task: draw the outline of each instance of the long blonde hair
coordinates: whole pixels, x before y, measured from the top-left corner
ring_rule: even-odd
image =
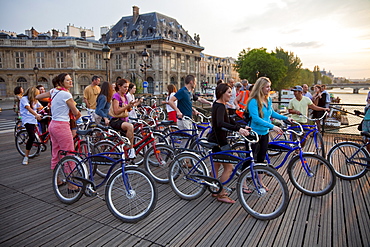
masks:
[[[263,102],[270,96],[268,95],[264,95],[262,88],[266,86],[267,83],[271,83],[270,79],[266,77],[260,77],[256,82],[253,87],[251,92],[250,92],[247,104],[247,106],[252,99],[256,99],[258,107],[260,117],[263,118]]]
[[[26,94],[25,92],[24,96],[28,96],[29,103],[31,106],[32,109],[33,107],[38,101],[36,98],[36,96],[40,93],[38,89],[35,87],[30,87],[26,90]]]

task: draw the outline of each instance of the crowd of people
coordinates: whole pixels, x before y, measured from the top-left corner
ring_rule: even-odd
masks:
[[[194,94],[197,83],[196,76],[188,75],[185,79],[185,86],[178,90],[175,85],[169,84],[167,88],[168,95],[163,102],[166,106],[168,118],[178,125],[179,129],[192,129],[192,122],[183,116],[191,117],[199,113],[193,106],[194,100],[212,106],[212,130],[208,137],[208,141],[218,143],[217,147],[213,148],[213,152],[223,151],[228,144],[227,134],[222,128],[237,131],[242,135],[247,136],[252,128],[259,136],[259,142],[251,146],[257,163],[264,163],[268,145],[268,134],[271,129],[278,133],[282,133],[282,129],[272,123],[271,118],[307,123],[302,114],[308,116],[308,109],[313,109],[313,118],[319,118],[324,112],[329,110],[330,97],[325,89],[325,85],[314,85],[314,93],[310,93],[306,84],[292,88],[295,98],[290,101],[288,108],[292,118],[281,115],[274,111],[270,97],[271,85],[270,79],[266,77],[259,77],[253,86],[246,79],[239,83],[230,78],[227,83],[222,80],[218,80],[213,102],[207,100]],[[14,88],[15,100],[14,111],[21,116],[29,137],[26,147],[26,152],[22,164],[27,166],[29,152],[35,139],[35,134],[37,121],[41,121],[41,116],[37,111],[46,106],[49,106],[52,119],[48,127],[52,144],[51,170],[55,167],[60,158],[58,154],[59,150],[73,150],[73,138],[76,127],[76,120],[81,117],[81,112],[77,109],[70,90],[73,86],[72,77],[67,73],[61,73],[53,79],[53,88],[47,93],[42,85],[28,88],[24,94],[22,86]],[[133,147],[134,139],[134,127],[129,118],[137,118],[135,109],[144,99],[135,99],[136,85],[125,79],[119,79],[113,84],[106,81],[102,83],[100,77],[93,76],[90,85],[85,88],[83,95],[87,110],[93,121],[110,126],[115,129],[121,130],[131,142],[131,147],[129,151],[129,158],[135,158],[135,151]],[[233,164],[215,162],[216,175],[222,183],[228,179],[233,169]],[[248,126],[243,126],[235,122],[236,115],[242,118],[245,112],[249,113],[251,120]],[[228,195],[225,190],[216,196],[218,201],[226,203],[236,203]],[[219,177],[218,172],[221,165],[223,166],[223,172]],[[76,190],[75,186],[71,184],[67,189]],[[251,193],[248,188],[244,188],[244,193]]]

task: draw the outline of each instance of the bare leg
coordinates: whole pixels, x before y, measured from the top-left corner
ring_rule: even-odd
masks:
[[[134,128],[132,124],[127,122],[123,122],[121,126],[122,130],[126,131],[126,136],[130,141],[131,144],[130,148],[133,148],[134,142]]]

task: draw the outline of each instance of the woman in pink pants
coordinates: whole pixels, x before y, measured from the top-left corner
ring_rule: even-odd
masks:
[[[48,92],[38,95],[37,98],[51,97],[51,106],[52,120],[49,126],[49,131],[51,139],[52,145],[52,150],[51,169],[54,169],[59,160],[58,154],[59,150],[74,150],[73,139],[72,133],[70,127],[70,121],[71,117],[75,117],[77,119],[82,115],[77,108],[70,92],[69,93],[69,89],[73,87],[73,82],[69,74],[63,72],[53,79],[54,88]],[[78,189],[76,185],[68,184],[68,189],[73,190]]]

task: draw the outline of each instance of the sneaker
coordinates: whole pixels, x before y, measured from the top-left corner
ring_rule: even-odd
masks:
[[[136,158],[136,156],[135,149],[133,148],[131,148],[128,153],[129,153],[129,158],[132,159]]]
[[[22,164],[23,165],[28,165],[28,157],[24,157]]]

